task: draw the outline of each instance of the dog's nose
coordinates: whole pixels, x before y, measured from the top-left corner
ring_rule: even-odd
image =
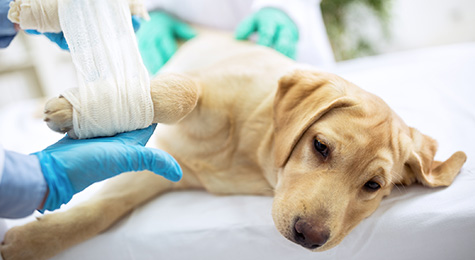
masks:
[[[295,241],[304,247],[311,249],[315,249],[324,245],[327,241],[329,237],[329,233],[328,229],[321,225],[315,224],[312,225],[303,219],[297,219],[294,225],[294,235]]]

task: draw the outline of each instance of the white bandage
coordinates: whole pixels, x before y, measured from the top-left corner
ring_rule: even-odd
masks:
[[[61,30],[58,13],[58,0],[17,0],[11,2],[8,15],[8,19],[12,22],[20,25],[23,30],[32,29],[42,32],[60,32]],[[127,0],[131,14],[139,16],[147,20],[149,19],[148,13],[143,3],[143,0]]]
[[[10,3],[10,9],[8,14],[8,18],[14,23],[19,24],[22,29],[34,29],[40,32],[60,32],[61,30],[58,14],[58,0],[17,0]]]
[[[73,105],[73,128],[78,138],[89,138],[99,136],[108,136],[149,126],[153,119],[153,105],[150,93],[150,82],[147,70],[143,64],[138,49],[131,21],[130,9],[127,0],[60,0],[58,7],[60,24],[65,37],[68,43],[72,58],[77,71],[79,88],[68,90],[62,94]]]
[[[128,0],[131,14],[140,16],[146,20],[149,20],[150,18],[150,17],[146,8],[144,4],[143,0]]]

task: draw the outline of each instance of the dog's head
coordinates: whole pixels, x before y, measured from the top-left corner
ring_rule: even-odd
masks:
[[[433,139],[408,126],[379,98],[365,91],[337,76],[328,73],[305,71],[295,71],[280,80],[274,103],[274,121],[275,127],[274,158],[278,173],[273,206],[273,217],[277,228],[286,238],[312,250],[321,251],[334,247],[359,223],[375,211],[383,197],[389,194],[393,186],[399,184],[409,185],[414,182],[419,182],[426,186],[433,187],[450,185],[467,158],[463,152],[458,152],[444,162],[433,161],[438,145]]]

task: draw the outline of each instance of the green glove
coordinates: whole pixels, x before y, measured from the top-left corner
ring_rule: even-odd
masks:
[[[236,39],[241,40],[246,40],[252,33],[257,32],[258,34],[258,44],[265,46],[271,47],[285,55],[295,60],[296,51],[296,47],[298,40],[298,31],[297,27],[290,17],[285,14],[284,12],[274,8],[264,8],[262,9],[243,20],[238,27],[235,33]]]
[[[158,11],[150,13],[150,21],[144,22],[142,23],[140,28],[136,34],[137,35],[138,45],[143,61],[150,74],[153,75],[166,63],[177,50],[177,40],[178,38],[186,40],[193,38],[197,33],[187,24],[178,20],[165,12]]]

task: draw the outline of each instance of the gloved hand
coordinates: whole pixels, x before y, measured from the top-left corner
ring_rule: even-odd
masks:
[[[125,172],[148,170],[160,175],[172,181],[179,181],[182,176],[182,170],[176,161],[168,154],[161,150],[144,147],[155,129],[156,124],[147,128],[120,134],[110,137],[76,140],[66,136],[55,144],[42,151],[32,154],[37,156],[40,162],[41,168],[49,189],[49,193],[42,210],[53,210],[58,208],[63,204],[69,202],[73,195],[81,191],[92,184]]]
[[[285,14],[284,12],[274,8],[263,8],[242,21],[239,25],[235,32],[236,39],[241,40],[247,39],[252,33],[257,32],[258,34],[258,44],[270,47],[295,60],[296,51],[296,47],[298,40],[298,31],[297,27],[290,17]]]
[[[137,33],[138,46],[144,63],[150,74],[153,75],[166,63],[177,50],[177,39],[180,38],[186,40],[193,38],[197,33],[187,24],[178,20],[165,12],[160,11],[150,12],[150,21],[143,23],[140,30]]]
[[[63,50],[69,51],[69,48],[65,38],[63,32],[57,33],[51,33],[45,32],[47,33],[41,33],[36,30],[24,30],[26,33],[34,35],[43,35],[49,39],[51,41],[55,43]]]
[[[41,33],[36,30],[25,30],[27,33],[35,35],[41,35],[41,34],[48,38],[49,40],[55,43],[63,50],[69,51],[69,48],[66,40],[64,36],[63,32],[55,33],[51,33],[45,32],[47,33]],[[135,32],[140,28],[141,24],[141,19],[137,16],[132,16],[132,24]]]

